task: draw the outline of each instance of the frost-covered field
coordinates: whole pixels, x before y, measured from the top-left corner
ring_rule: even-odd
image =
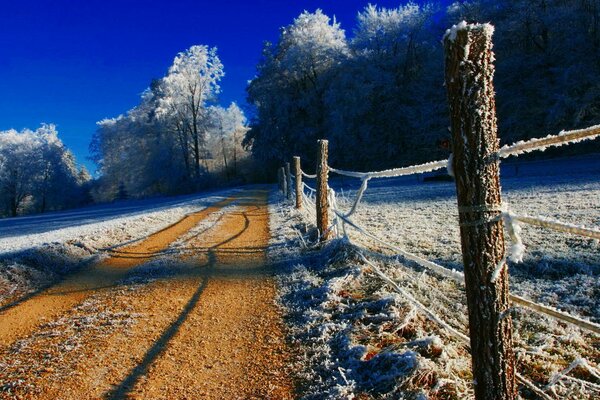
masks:
[[[159,198],[147,200],[123,202],[43,215],[0,220],[0,306],[5,304],[54,281],[60,277],[85,263],[102,256],[102,249],[144,237],[177,221],[189,213],[202,210],[210,204],[223,199],[232,193],[232,190],[171,198]]]
[[[357,248],[343,241],[335,241],[321,250],[298,250],[311,245],[310,214],[274,205],[272,226],[275,244],[272,257],[290,261],[291,272],[281,277],[282,301],[288,312],[292,338],[302,344],[299,372],[306,398],[321,398],[319,393],[327,393],[326,397],[391,398],[468,398],[471,394],[469,352],[456,335],[434,323],[409,299],[386,285],[357,255]],[[379,238],[449,268],[462,270],[454,183],[424,182],[412,177],[371,182],[354,220]],[[600,248],[598,241],[523,225],[523,241],[527,248],[523,264],[510,264],[511,292],[600,322]],[[597,398],[600,394],[600,337],[516,307],[513,312],[518,371],[549,395],[561,398]],[[503,199],[514,213],[545,216],[592,227],[600,227],[600,161],[595,157],[557,160],[503,165]],[[459,332],[468,333],[464,290],[458,284],[396,257],[370,259],[429,312],[436,315]],[[345,178],[332,180],[341,208],[349,206],[359,182]],[[350,236],[359,247],[390,252],[349,228]],[[530,390],[522,386],[521,396],[534,398]],[[573,368],[564,377],[558,374],[572,364]]]
[[[353,217],[358,224],[367,228],[381,238],[401,248],[452,269],[462,270],[458,217],[454,183],[421,183],[414,179],[395,184],[382,181],[374,182],[365,194],[360,210]],[[600,322],[600,284],[597,278],[600,273],[600,243],[596,240],[521,224],[523,241],[527,250],[522,264],[510,263],[512,292],[589,317]],[[514,176],[514,165],[505,167],[502,182],[503,201],[514,213],[555,218],[561,221],[600,228],[600,161],[592,158],[519,164],[519,176]],[[350,236],[360,241],[366,240],[350,229]],[[348,200],[353,198],[353,192],[346,192]]]

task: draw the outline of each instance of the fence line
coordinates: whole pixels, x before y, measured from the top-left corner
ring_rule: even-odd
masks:
[[[447,168],[448,164],[448,160],[440,160],[438,161],[430,162],[422,164],[399,168],[384,170],[380,171],[364,172],[350,171],[332,168],[330,165],[330,170],[338,174],[350,177],[365,179],[366,178],[386,178],[397,177],[422,173],[431,172],[443,168]]]
[[[334,231],[339,236],[338,227],[342,230],[343,236],[347,237],[346,224],[361,234],[394,251],[404,258],[440,275],[451,279],[464,286],[464,274],[450,269],[406,251],[374,235],[350,219],[357,209],[368,187],[369,180],[375,178],[387,178],[428,172],[444,168],[451,170],[452,156],[449,159],[401,168],[370,172],[363,172],[340,170],[327,165],[330,172],[345,176],[361,179],[361,185],[355,195],[348,212],[344,213],[339,210],[335,198],[335,192],[330,188],[329,206],[333,212],[333,221],[325,232]],[[515,214],[501,205],[492,209],[471,210],[477,212],[500,211],[499,216],[507,219],[507,227],[514,245],[516,240],[521,241],[520,236],[512,232],[522,223],[600,240],[600,229],[587,227],[563,222],[549,218]],[[544,138],[518,142],[509,146],[505,146],[497,153],[500,158],[504,158],[534,151],[543,151],[549,146],[558,146],[595,138],[600,136],[600,125],[588,129],[566,132]],[[600,334],[600,324],[595,323],[545,305],[537,303],[517,295],[509,293],[509,299],[515,304],[559,321],[567,323],[594,334]],[[427,308],[366,259],[363,254],[359,253],[364,262],[370,265],[379,277],[390,285],[430,319],[464,341],[469,339]],[[302,181],[302,201],[312,218],[316,218],[316,196],[317,190]],[[544,399],[551,399],[544,391],[517,372],[516,379]],[[314,179],[317,175],[311,175],[301,170],[301,176]],[[478,225],[490,220],[477,221]]]
[[[464,286],[464,274],[458,271],[452,270],[433,262],[406,251],[379,238],[358,225],[340,213],[334,211],[340,219],[365,236],[383,245],[388,248],[397,252],[403,257],[413,262],[438,274],[451,279]],[[572,315],[568,313],[543,305],[513,294],[509,294],[510,299],[515,303],[553,318],[564,322],[572,324],[582,329],[589,331],[593,333],[600,334],[600,325]]]
[[[297,186],[301,191],[301,201],[316,220],[320,241],[341,234],[348,239],[346,224],[362,235],[396,252],[402,257],[465,286],[469,316],[471,338],[452,327],[418,301],[372,263],[359,250],[359,255],[366,264],[370,265],[378,276],[402,295],[429,318],[472,347],[474,379],[483,383],[475,388],[477,399],[513,399],[515,379],[544,399],[550,398],[544,391],[521,375],[515,373],[508,299],[513,303],[595,334],[600,334],[600,325],[510,293],[508,287],[507,259],[520,262],[525,248],[522,243],[520,223],[600,240],[600,229],[581,226],[545,217],[536,217],[512,213],[501,201],[498,161],[505,158],[600,137],[600,125],[560,133],[518,142],[498,148],[493,83],[493,57],[491,39],[493,28],[487,24],[482,25],[462,23],[453,27],[444,38],[446,54],[446,83],[450,106],[453,140],[453,152],[448,159],[380,171],[359,172],[332,168],[327,161],[327,140],[319,140],[316,175],[309,175],[300,169],[300,176],[317,180],[315,189],[303,182]],[[406,251],[377,237],[350,219],[358,208],[368,187],[369,179],[398,177],[435,171],[444,167],[452,177],[456,174],[457,195],[464,263],[469,285],[465,285],[464,275]],[[362,180],[348,211],[344,213],[338,209],[335,192],[327,185],[329,172]],[[505,220],[507,233],[513,244],[509,251],[505,251],[505,236],[501,220]],[[491,355],[481,349],[489,344],[499,351]],[[291,184],[282,183],[284,193],[290,198]],[[332,214],[330,225],[328,213],[331,208]]]
[[[396,252],[401,256],[437,274],[453,280],[464,286],[464,274],[450,269],[404,250],[376,236],[350,219],[357,209],[368,187],[369,180],[375,178],[385,178],[424,173],[443,168],[451,169],[452,156],[450,159],[401,168],[371,172],[362,172],[341,170],[328,166],[330,172],[345,176],[361,179],[361,185],[355,195],[348,212],[344,213],[339,210],[335,198],[335,192],[329,187],[329,206],[333,213],[333,220],[326,232],[333,231],[339,236],[338,227],[342,230],[343,236],[347,237],[346,224],[359,233]],[[587,227],[563,222],[549,218],[515,214],[499,204],[497,207],[474,210],[475,212],[500,211],[499,217],[509,218],[507,228],[510,232],[521,223],[600,240],[600,229]],[[533,151],[543,151],[549,146],[558,146],[595,138],[600,136],[600,125],[588,129],[566,132],[544,138],[518,142],[512,145],[503,147],[497,154],[502,158]],[[509,292],[509,298],[512,303],[559,321],[567,323],[594,334],[600,334],[600,324],[593,322],[527,299]],[[373,268],[378,276],[402,295],[430,319],[469,345],[468,337],[451,326],[408,293],[366,258],[363,253],[359,252],[361,259]],[[312,218],[316,218],[316,189],[302,181],[302,201]],[[545,392],[551,385],[542,390],[517,372],[516,379],[543,399],[551,399]],[[314,179],[318,175],[310,175],[301,170],[301,176]],[[511,240],[515,243],[515,236],[511,233]],[[476,223],[485,223],[491,220],[483,220]],[[518,233],[516,237],[520,241]]]

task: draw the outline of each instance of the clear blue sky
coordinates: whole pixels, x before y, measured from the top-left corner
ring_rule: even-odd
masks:
[[[152,80],[163,76],[177,53],[195,44],[218,46],[218,53],[225,67],[226,75],[222,82],[221,104],[236,101],[244,106],[246,82],[252,79],[264,40],[276,41],[280,26],[287,25],[304,10],[313,11],[319,7],[328,15],[337,17],[347,34],[351,34],[357,12],[365,7],[370,1],[344,0],[297,1],[274,0],[244,1],[223,0],[203,1],[79,0],[0,0],[0,130],[29,128],[34,129],[44,122],[57,124],[60,137],[75,154],[78,160],[93,171],[96,167],[86,159],[96,121],[122,113],[138,104],[140,94]],[[387,7],[395,7],[404,2],[383,0],[373,3]]]

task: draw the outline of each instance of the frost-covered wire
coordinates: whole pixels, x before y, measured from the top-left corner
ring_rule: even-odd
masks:
[[[520,305],[542,314],[544,314],[560,321],[567,322],[580,328],[594,333],[600,335],[600,325],[572,315],[548,306],[542,305],[514,294],[509,294],[509,297],[512,302]]]
[[[586,359],[582,358],[577,358],[567,367],[560,372],[555,374],[549,381],[547,385],[543,389],[548,390],[560,380],[568,376],[566,375],[577,367],[581,366],[587,370],[591,375],[598,379],[600,379],[599,375],[588,363]]]
[[[312,192],[316,192],[316,189],[315,189],[311,187],[305,183],[303,181],[302,185],[303,183],[303,188],[304,188]]]
[[[583,129],[567,131],[563,131],[556,135],[549,135],[543,138],[537,138],[526,141],[519,141],[513,144],[504,146],[499,150],[498,154],[500,158],[506,158],[510,156],[515,156],[534,151],[543,151],[549,147],[553,147],[580,142],[586,140],[590,140],[600,136],[600,124]]]
[[[459,338],[468,346],[470,345],[470,341],[469,337],[454,328],[447,323],[440,317],[430,310],[397,284],[397,283],[390,278],[373,263],[368,260],[360,251],[358,254],[364,262],[370,266],[375,271],[378,276],[403,296],[418,309],[421,311],[432,321],[443,327],[455,336]]]
[[[460,283],[464,283],[464,278],[463,274],[457,271],[448,269],[442,266],[406,251],[381,239],[367,231],[339,212],[337,214],[339,218],[359,232],[373,240],[398,253],[405,258],[414,262],[422,266]]]
[[[317,177],[317,176],[315,173],[314,175],[308,174],[305,172],[301,170],[302,175],[307,178],[312,179],[316,179]]]
[[[441,160],[412,166],[372,172],[361,172],[342,170],[329,166],[329,171],[345,176],[363,179],[380,178],[388,178],[429,172],[448,167],[448,160]]]
[[[350,210],[350,211],[344,216],[349,217],[354,214],[363,196],[363,195],[367,188],[368,182],[370,178],[371,177],[367,177],[362,179],[361,185],[355,197],[355,199],[352,206]]]
[[[506,214],[510,214],[510,218],[519,222],[549,229],[557,231],[569,233],[581,236],[589,237],[595,239],[600,239],[600,229],[596,228],[590,228],[580,225],[578,225],[562,222],[551,218],[538,216],[539,217],[534,217],[526,215],[518,215],[511,213]]]
[[[526,141],[519,141],[513,144],[504,146],[499,150],[498,155],[501,158],[506,158],[510,156],[523,154],[528,152],[537,151],[544,151],[547,147],[552,147],[575,143],[585,140],[590,140],[600,136],[600,125],[596,125],[588,128],[569,131],[563,131],[556,135],[549,135],[544,138],[537,138]],[[422,164],[399,168],[378,171],[366,172],[350,171],[328,167],[330,172],[336,173],[340,175],[362,179],[379,178],[388,178],[430,172],[443,168],[447,169],[452,176],[452,155],[449,159],[430,162]],[[311,178],[316,178],[316,175],[309,175],[303,172],[304,176]]]
[[[408,252],[383,240],[368,232],[363,228],[357,225],[352,221],[338,213],[338,216],[346,223],[364,235],[397,252],[402,256],[424,267],[464,285],[464,275],[457,271],[452,270]],[[582,329],[598,334],[600,334],[600,325],[572,315],[548,306],[542,305],[513,294],[508,294],[512,302],[553,318],[572,324]]]
[[[535,393],[541,398],[545,400],[554,400],[553,398],[548,395],[543,391],[539,388],[532,382],[516,371],[515,373],[518,381],[525,386],[526,386]]]

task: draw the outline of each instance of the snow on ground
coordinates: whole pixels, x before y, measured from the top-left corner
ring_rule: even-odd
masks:
[[[55,281],[61,276],[103,255],[101,249],[123,244],[146,236],[176,222],[188,213],[200,211],[209,205],[230,195],[233,190],[223,191],[185,196],[125,202],[28,217],[0,220],[0,307]]]
[[[380,181],[371,183],[353,220],[387,242],[451,269],[462,270],[458,217],[454,183],[429,182],[424,184],[413,179],[399,183]],[[524,260],[521,264],[510,263],[511,286],[514,293],[600,321],[600,283],[597,278],[600,273],[600,242],[596,240],[521,224],[523,241],[526,248]],[[536,169],[525,163],[519,167],[519,176],[512,176],[508,173],[502,175],[502,190],[503,200],[514,213],[555,218],[561,221],[600,228],[600,161],[585,159],[584,165],[588,166],[586,173],[582,173],[582,167],[579,163],[568,165],[561,162],[535,163]],[[350,229],[350,236],[364,243],[368,241]],[[337,201],[343,205],[354,198],[351,190],[345,200]]]
[[[271,227],[273,233],[272,260],[288,267],[289,271],[280,275],[281,299],[290,324],[290,336],[300,346],[298,371],[304,398],[411,398],[468,398],[472,396],[469,352],[455,334],[435,323],[412,301],[385,284],[357,255],[364,248],[382,250],[377,244],[349,229],[350,236],[358,247],[343,240],[335,240],[321,249],[313,248],[315,236],[311,213],[296,211],[284,202],[273,201]],[[414,176],[400,179],[372,180],[354,220],[375,235],[406,250],[450,268],[462,269],[454,182],[424,182]],[[600,322],[600,254],[598,241],[523,225],[522,237],[527,248],[524,263],[511,266],[511,292]],[[600,380],[598,369],[600,362],[599,337],[525,309],[514,308],[515,346],[518,371],[543,389],[555,377],[563,377],[546,388],[546,393],[561,398],[597,398],[600,394]],[[502,172],[503,198],[515,213],[544,216],[587,226],[600,227],[600,162],[596,156],[571,159],[504,164]],[[431,314],[436,315],[455,330],[467,334],[466,300],[463,288],[454,282],[390,254],[386,257],[370,257],[371,261]],[[338,203],[347,210],[360,181],[343,178],[330,181],[338,194]],[[526,398],[535,398],[529,389],[521,387],[520,394]],[[577,366],[563,376],[559,373],[573,363]]]
[[[133,221],[146,217],[175,218],[172,222],[185,213],[198,210],[213,202],[222,198],[225,191],[173,197],[164,197],[140,200],[123,201],[71,210],[13,218],[0,219],[0,254],[24,249],[39,245],[71,239],[76,236],[86,235],[91,236],[126,225]]]

